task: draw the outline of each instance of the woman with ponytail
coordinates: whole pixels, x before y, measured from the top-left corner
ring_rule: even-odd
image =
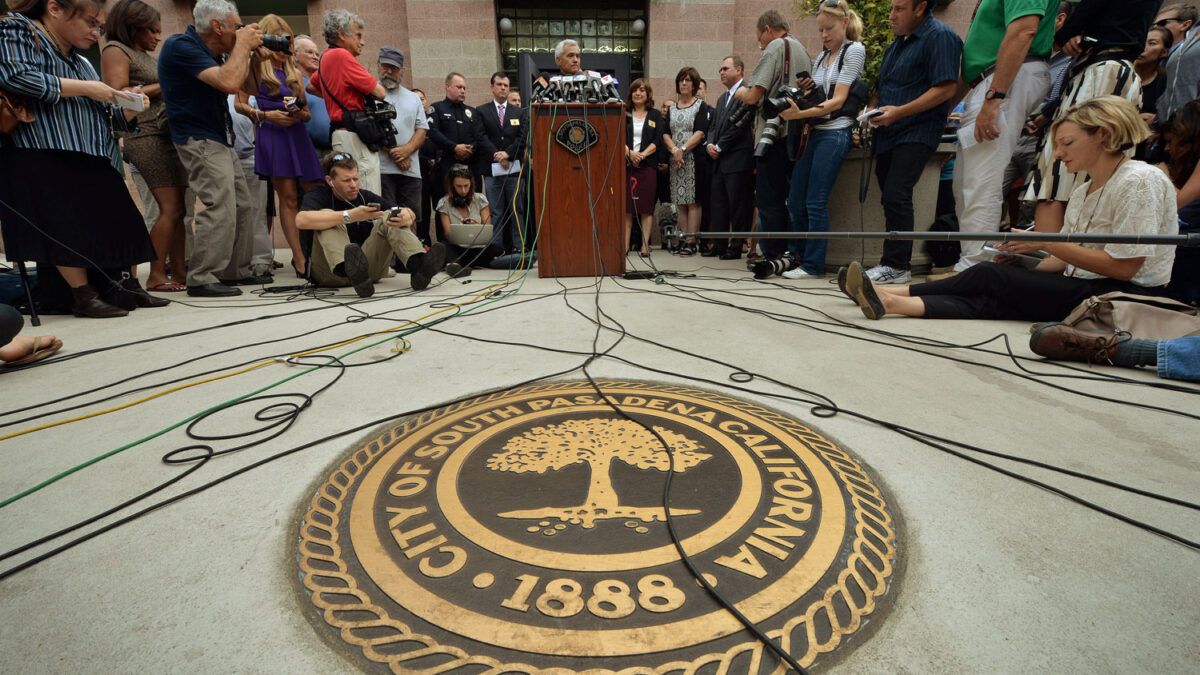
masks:
[[[817,26],[824,49],[814,62],[812,78],[796,83],[805,90],[818,86],[825,94],[825,102],[802,111],[794,103],[780,114],[783,119],[815,119],[805,153],[794,165],[788,202],[792,232],[823,232],[829,229],[828,199],[841,167],[852,145],[851,129],[857,110],[842,110],[850,96],[851,86],[861,75],[865,62],[865,48],[859,40],[863,27],[862,18],[843,0],[823,0],[817,16]],[[796,266],[782,275],[788,278],[801,279],[824,276],[827,241],[823,239],[791,240],[788,247]]]

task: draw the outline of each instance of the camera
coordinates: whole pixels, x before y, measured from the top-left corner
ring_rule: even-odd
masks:
[[[795,102],[798,108],[804,110],[825,102],[825,94],[818,86],[806,92],[798,87],[784,85],[780,87],[775,97],[766,99],[762,104],[762,113],[765,118],[775,118],[784,110],[789,108],[789,100]],[[808,73],[800,73],[798,77],[807,77]]]
[[[289,44],[291,37],[290,35],[276,35],[266,34],[262,36],[262,46],[272,51],[291,55],[292,53],[289,48]]]
[[[381,147],[393,147],[397,145],[396,132],[392,122],[396,117],[396,110],[394,106],[386,101],[377,99],[372,96],[365,96],[362,116],[375,130],[377,137],[370,139],[376,142],[370,142],[360,134],[360,138],[367,145],[375,152]]]

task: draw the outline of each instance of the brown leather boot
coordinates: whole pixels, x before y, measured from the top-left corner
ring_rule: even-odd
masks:
[[[114,318],[126,316],[128,311],[112,305],[101,300],[95,289],[89,285],[72,288],[73,301],[72,312],[76,317],[104,318]]]
[[[137,307],[142,308],[155,307],[162,307],[170,304],[170,300],[149,294],[141,285],[138,279],[134,278],[127,278],[122,281],[120,285],[126,292],[132,295]]]

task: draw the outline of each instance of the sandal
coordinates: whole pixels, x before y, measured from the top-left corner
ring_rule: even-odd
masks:
[[[148,286],[146,290],[156,292],[179,292],[186,291],[187,289],[186,285],[173,282],[164,282]]]
[[[64,345],[61,340],[56,338],[48,343],[42,343],[49,336],[37,336],[32,339],[30,352],[26,355],[17,359],[3,363],[3,367],[16,367],[32,363],[46,358],[57,352]]]

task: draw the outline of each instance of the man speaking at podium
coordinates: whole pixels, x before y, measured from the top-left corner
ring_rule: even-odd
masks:
[[[577,42],[571,39],[564,39],[557,44],[554,51],[555,60],[562,76],[574,76],[582,73],[581,64],[581,50]]]

